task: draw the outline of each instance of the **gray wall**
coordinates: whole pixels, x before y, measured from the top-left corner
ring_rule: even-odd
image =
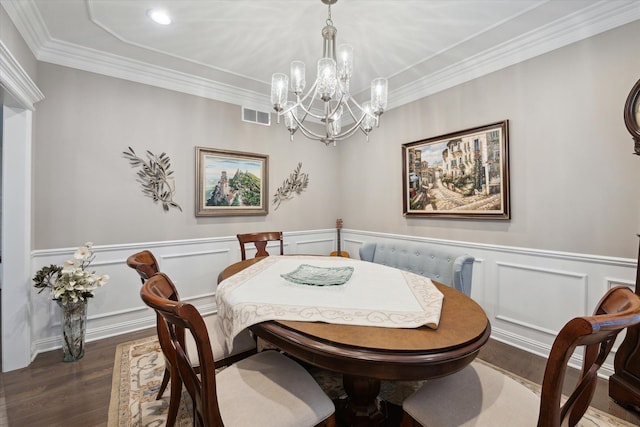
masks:
[[[34,152],[34,249],[41,249],[76,246],[88,240],[97,245],[187,239],[233,235],[242,232],[276,229],[291,231],[333,227],[338,209],[335,204],[340,191],[338,150],[297,137],[293,143],[282,125],[269,127],[242,122],[240,107],[144,85],[39,62],[39,86],[47,98],[37,106]],[[195,146],[225,149],[269,155],[269,215],[254,217],[195,217]],[[184,211],[172,209],[168,213],[143,194],[136,180],[136,171],[121,154],[129,145],[142,156],[147,149],[157,154],[164,152],[171,158],[176,188],[174,199]],[[310,182],[306,191],[274,209],[271,200],[276,190],[296,167],[302,161],[302,171],[309,174]]]
[[[131,273],[123,261],[138,248],[151,248],[160,260],[161,268],[185,286],[183,296],[207,312],[215,310],[210,277],[240,257],[233,235],[241,231],[275,229],[287,231],[287,253],[328,253],[333,243],[335,217],[345,219],[345,248],[355,257],[361,242],[374,239],[425,240],[462,249],[475,255],[473,295],[490,317],[495,338],[545,356],[557,330],[568,316],[590,312],[596,298],[616,283],[633,286],[639,217],[636,185],[640,168],[622,120],[622,105],[640,70],[634,42],[640,29],[637,22],[384,113],[381,126],[366,144],[360,136],[333,148],[299,138],[292,144],[282,126],[263,127],[240,122],[240,107],[35,61],[13,29],[7,34],[6,16],[0,7],[0,38],[19,59],[47,98],[37,104],[34,116],[33,164],[33,236],[31,270],[67,259],[71,248],[88,240],[102,246],[96,268],[111,275],[110,285],[91,303],[88,334],[92,340],[153,325],[154,319],[130,287]],[[511,122],[511,169],[512,221],[407,219],[402,216],[401,144],[505,119]],[[263,217],[198,218],[194,217],[195,145],[267,154],[270,158],[270,195],[301,161],[312,179],[307,191]],[[24,367],[35,353],[60,346],[55,305],[35,295],[28,273],[2,291],[13,290],[10,310],[5,310],[3,344],[26,354],[3,356],[3,366]],[[177,185],[176,200],[185,210],[165,212],[141,194],[134,171],[120,153],[128,147],[166,153],[171,157]]]
[[[640,58],[637,54],[637,36],[640,32],[640,22],[635,22],[447,90],[385,113],[379,130],[372,134],[368,144],[357,141],[342,146],[343,170],[351,179],[343,179],[342,203],[345,207],[343,217],[346,228],[539,249],[635,258],[638,249],[640,158],[633,155],[633,142],[623,123],[623,107],[628,93],[640,76]],[[401,144],[499,121],[510,120],[511,221],[425,219],[402,217]]]
[[[36,60],[29,48],[2,6],[0,6],[0,39],[21,66],[33,80],[35,80],[36,66]]]
[[[332,227],[337,216],[343,217],[345,228],[539,249],[636,258],[639,211],[637,184],[640,180],[640,159],[632,155],[632,142],[622,121],[622,108],[640,68],[635,39],[640,30],[639,21],[486,76],[385,113],[380,128],[373,133],[368,143],[360,136],[333,148],[298,137],[292,144],[282,126],[262,127],[241,122],[239,107],[147,86],[43,63],[38,64],[38,85],[47,98],[37,107],[34,155],[34,249],[75,246],[89,239],[98,245],[232,235],[241,231],[276,229],[291,231]],[[401,144],[506,119],[510,120],[511,221],[412,219],[402,217]],[[264,217],[198,218],[194,217],[194,147],[198,145],[266,154],[270,156],[270,196],[300,161],[310,176],[309,190]],[[137,151],[165,152],[171,157],[176,177],[176,200],[185,210],[166,213],[141,194],[133,171],[120,153],[130,145]]]

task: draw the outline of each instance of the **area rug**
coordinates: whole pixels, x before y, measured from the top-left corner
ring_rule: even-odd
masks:
[[[170,391],[168,386],[161,400],[156,399],[164,371],[164,359],[155,336],[121,344],[116,348],[108,423],[108,427],[140,427],[163,426],[168,408]],[[398,405],[418,387],[422,382],[391,382],[383,381],[380,395],[383,400]],[[579,424],[580,427],[633,427],[634,425],[594,408],[589,409]],[[332,400],[345,396],[340,376],[323,370],[307,367]],[[184,390],[175,427],[192,426],[192,412],[191,399]],[[541,386],[493,366],[539,394]]]
[[[164,426],[169,405],[170,387],[169,385],[160,400],[156,400],[164,372],[164,359],[157,338],[152,336],[147,338],[124,343],[117,346],[113,371],[112,386],[107,427],[123,427]],[[189,427],[193,426],[191,399],[183,387],[183,394],[175,427]]]

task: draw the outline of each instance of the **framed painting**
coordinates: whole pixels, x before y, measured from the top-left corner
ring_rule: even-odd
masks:
[[[475,218],[482,219],[510,219],[508,135],[508,120],[410,143],[402,144],[403,178],[403,215],[409,217]]]
[[[266,215],[268,211],[268,155],[223,150],[201,147],[196,147],[196,216],[228,216],[251,215]]]

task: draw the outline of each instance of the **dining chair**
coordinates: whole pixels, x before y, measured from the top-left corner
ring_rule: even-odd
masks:
[[[158,338],[165,360],[165,369],[161,385],[156,398],[157,400],[161,399],[171,379],[171,386],[169,407],[166,427],[171,427],[175,424],[182,392],[182,385],[174,355],[170,343],[170,337],[163,326],[161,317],[156,314],[156,329]],[[249,331],[244,331],[235,338],[232,348],[228,349],[220,333],[215,335],[211,340],[214,357],[218,366],[226,366],[253,354],[257,352],[257,342],[251,335]],[[143,284],[151,277],[159,272],[158,263],[151,251],[144,250],[128,257],[127,265],[137,271]],[[166,290],[166,297],[176,301],[180,300],[179,294],[173,283],[169,281],[169,285]],[[204,317],[206,323],[211,331],[219,329],[216,313]],[[195,340],[188,336],[185,344],[188,354],[197,355]],[[193,362],[197,367],[197,358]]]
[[[335,427],[334,404],[306,370],[300,365],[278,351],[268,350],[257,353],[216,372],[217,365],[211,350],[211,335],[208,331],[208,326],[194,305],[167,298],[173,287],[169,278],[162,273],[158,273],[145,282],[140,292],[142,300],[163,318],[163,327],[170,338],[171,349],[174,353],[182,380],[193,401],[194,425],[205,427],[239,426],[286,427],[320,426]],[[185,336],[192,336],[196,344],[199,370],[194,367],[193,356],[185,347]]]
[[[140,276],[142,283],[154,274],[160,271],[159,265],[155,257],[151,251],[147,250],[143,250],[128,257],[126,262],[129,267],[137,271]]]
[[[133,269],[138,273],[143,284],[149,278],[159,271],[159,265],[155,257],[151,251],[147,250],[143,250],[128,257],[126,262],[129,267]],[[156,399],[162,398],[162,396],[169,382],[171,374],[170,369],[170,361],[165,358],[165,369],[161,385],[158,393]],[[170,411],[172,422],[166,425],[173,425],[177,412],[178,402],[170,406]],[[156,323],[157,323],[161,320],[158,316]],[[158,336],[160,340],[160,332],[158,329]]]
[[[246,250],[245,245],[249,243],[253,243],[257,251],[255,257],[259,257],[268,256],[269,254],[266,250],[267,243],[270,241],[279,241],[280,251],[280,255],[284,255],[283,246],[283,233],[280,231],[275,231],[273,232],[261,232],[253,233],[237,234],[237,237],[240,244],[242,260],[246,260]]]
[[[640,297],[626,287],[619,286],[611,289],[603,296],[592,316],[577,317],[566,323],[554,340],[546,366],[540,398],[532,391],[510,377],[495,369],[479,362],[473,362],[461,371],[450,376],[428,381],[418,390],[403,402],[404,413],[401,427],[424,426],[434,427],[463,426],[517,426],[532,425],[537,418],[537,427],[575,426],[589,407],[597,382],[597,372],[609,354],[619,333],[626,328],[640,323]],[[576,347],[584,347],[582,369],[578,380],[565,402],[562,393],[568,363]]]

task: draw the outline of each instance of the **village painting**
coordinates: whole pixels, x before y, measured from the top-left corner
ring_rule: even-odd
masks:
[[[509,219],[508,121],[494,124],[403,145],[403,157],[404,215],[409,216],[435,216]]]
[[[267,206],[266,202],[267,178],[267,156],[249,153],[245,153],[199,148],[197,162],[197,174],[199,182],[198,197],[196,209],[197,215],[245,215],[266,214]]]

